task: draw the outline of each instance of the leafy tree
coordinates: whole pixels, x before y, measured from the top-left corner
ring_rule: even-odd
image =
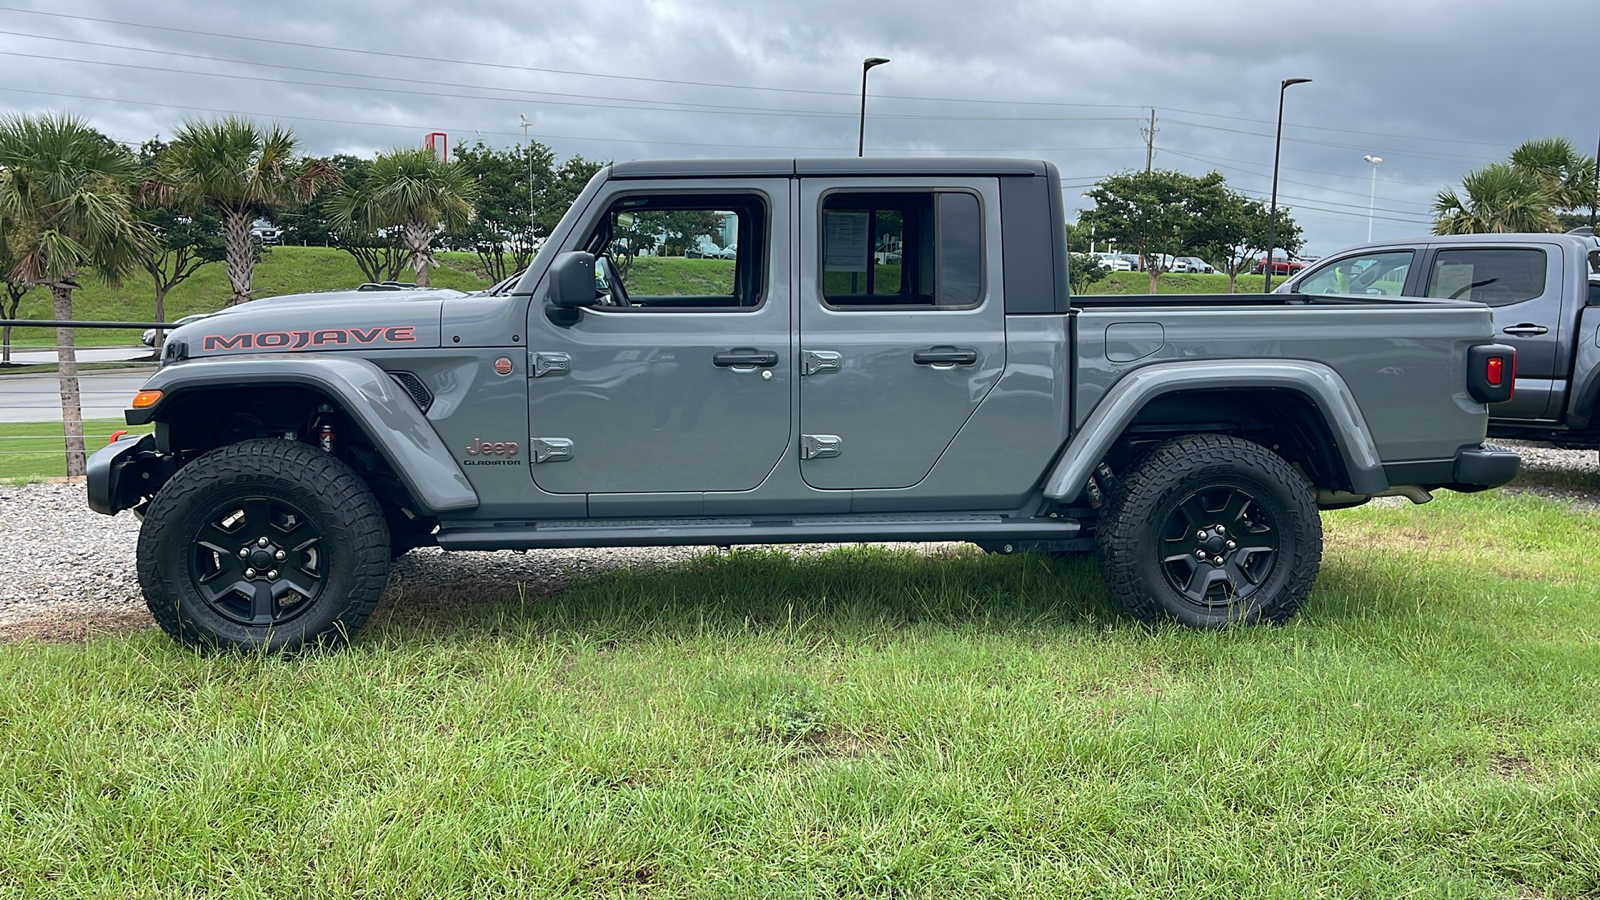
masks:
[[[5,248],[4,243],[0,241],[0,280],[4,281],[5,296],[0,299],[0,318],[15,319],[22,300],[29,291],[31,286],[20,280],[12,277],[11,273],[16,262]],[[11,358],[11,325],[0,327],[0,365],[9,365]]]
[[[1236,291],[1236,280],[1240,274],[1251,270],[1266,248],[1271,210],[1267,203],[1246,196],[1236,191],[1225,189],[1218,203],[1210,209],[1196,228],[1195,241],[1205,255],[1217,261],[1217,265],[1229,278],[1229,294]],[[1273,237],[1274,250],[1281,249],[1290,254],[1296,253],[1303,245],[1303,232],[1285,207],[1279,207]]]
[[[13,264],[7,279],[30,286],[45,285],[51,290],[54,318],[71,321],[73,293],[80,285],[78,277],[87,270],[114,282],[135,269],[147,238],[138,225],[130,194],[139,172],[129,153],[73,116],[63,115],[17,116],[0,119],[0,237]],[[79,388],[72,328],[58,328],[57,342],[67,475],[80,477],[86,471]]]
[[[1567,139],[1559,137],[1529,139],[1517,147],[1506,160],[1469,172],[1463,178],[1461,195],[1451,188],[1440,192],[1434,202],[1434,233],[1445,234],[1506,232],[1550,232],[1562,230],[1583,220],[1572,214],[1586,207],[1592,211],[1600,200],[1596,182],[1596,160],[1579,153]]]
[[[624,278],[630,270],[634,259],[646,251],[654,255],[681,256],[703,236],[710,237],[720,231],[721,219],[711,210],[672,210],[668,211],[641,211],[622,214],[614,219],[611,246],[613,254],[620,251],[622,257],[613,259]]]
[[[1069,274],[1069,286],[1072,294],[1079,295],[1087,293],[1092,284],[1106,277],[1110,271],[1098,257],[1085,252],[1071,252],[1069,256],[1068,270]]]
[[[1222,202],[1224,177],[1215,172],[1197,177],[1170,170],[1146,171],[1107,176],[1087,194],[1097,205],[1081,214],[1079,226],[1092,225],[1100,237],[1136,249],[1149,276],[1149,292],[1156,293],[1158,276],[1165,271],[1169,257],[1183,254],[1195,237],[1203,221],[1217,204]]]
[[[142,144],[137,157],[141,180],[135,195],[137,217],[150,238],[139,264],[151,278],[154,288],[154,319],[165,322],[164,301],[171,289],[186,280],[206,264],[226,259],[226,246],[221,237],[221,221],[208,210],[185,215],[174,208],[172,188],[162,179],[161,160],[168,146],[156,139]],[[158,351],[164,343],[165,331],[157,331],[156,342]],[[253,249],[259,252],[259,248],[252,242]]]
[[[1435,223],[1432,231],[1437,234],[1460,234],[1518,232],[1547,232],[1557,230],[1559,223],[1552,209],[1554,198],[1547,182],[1536,173],[1505,163],[1494,163],[1481,169],[1470,172],[1463,178],[1464,197],[1448,188],[1439,192],[1434,203]]]
[[[496,282],[524,268],[601,164],[576,155],[557,165],[552,149],[537,141],[505,150],[490,148],[480,141],[468,147],[457,147],[456,159],[478,186],[473,216],[464,226],[451,230],[443,238],[449,248],[474,251],[490,279]]]
[[[293,202],[281,208],[273,217],[274,223],[279,226],[282,242],[289,245],[330,247],[339,245],[339,237],[327,220],[325,205],[332,192],[341,186],[361,181],[370,167],[371,161],[347,154],[337,154],[325,158],[307,159],[304,164],[308,166],[315,165],[325,170],[337,173],[337,177],[320,184],[311,196]]]
[[[1596,160],[1579,153],[1568,139],[1562,137],[1529,139],[1520,145],[1510,154],[1510,162],[1513,167],[1536,175],[1545,185],[1556,210],[1574,211],[1595,205],[1596,199]]]
[[[235,116],[184,123],[164,155],[165,180],[172,186],[179,205],[193,212],[210,208],[220,215],[227,252],[227,269],[232,292],[230,305],[250,300],[254,256],[251,226],[255,218],[269,216],[292,201],[309,199],[320,185],[337,177],[337,172],[320,160],[298,161],[294,155],[298,143],[291,130],[275,124],[263,130],[247,119]]]
[[[458,164],[439,159],[429,148],[397,149],[376,157],[361,188],[342,191],[332,197],[327,208],[333,225],[342,229],[363,221],[367,230],[382,234],[388,229],[397,229],[419,286],[429,285],[428,268],[438,265],[432,255],[432,241],[442,227],[459,227],[470,218],[477,188]]]

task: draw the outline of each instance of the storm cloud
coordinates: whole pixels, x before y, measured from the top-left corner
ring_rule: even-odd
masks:
[[[1266,196],[1280,79],[1313,78],[1287,92],[1280,199],[1306,227],[1309,252],[1322,253],[1365,239],[1372,171],[1362,156],[1380,156],[1373,227],[1379,239],[1426,231],[1433,194],[1530,137],[1562,135],[1592,153],[1600,123],[1592,70],[1600,4],[1579,0],[1514,5],[1490,0],[1283,2],[1136,0],[1117,2],[761,2],[530,3],[487,0],[240,4],[153,0],[135,4],[68,1],[0,6],[0,42],[9,64],[0,99],[9,113],[68,109],[129,144],[172,132],[183,119],[231,112],[292,125],[308,153],[368,153],[445,132],[452,143],[516,144],[526,134],[566,154],[602,159],[854,155],[862,58],[878,54],[893,61],[871,73],[866,144],[871,155],[1000,155],[1050,159],[1067,175],[1069,207],[1083,207],[1082,190],[1105,174],[1144,166],[1149,117],[1155,109],[1155,165],[1197,174],[1216,169],[1236,188]]]

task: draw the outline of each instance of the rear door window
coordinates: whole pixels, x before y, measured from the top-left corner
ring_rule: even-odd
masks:
[[[1484,303],[1490,306],[1503,306],[1524,302],[1541,296],[1545,293],[1547,265],[1545,251],[1531,248],[1474,248],[1455,250],[1441,250],[1436,254],[1429,275],[1427,297],[1467,300]]]

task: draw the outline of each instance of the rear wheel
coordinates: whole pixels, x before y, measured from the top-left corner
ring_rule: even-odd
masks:
[[[1135,616],[1148,620],[1171,617],[1193,627],[1219,627],[1235,623],[1280,622],[1292,616],[1311,589],[1321,562],[1321,524],[1313,498],[1302,478],[1285,460],[1255,443],[1224,435],[1194,435],[1163,443],[1131,470],[1102,514],[1097,536],[1099,563],[1110,593]]]
[[[365,483],[347,465],[322,450],[292,440],[251,440],[214,450],[185,466],[158,492],[147,513],[138,541],[138,575],[148,606],[163,630],[186,644],[217,648],[291,650],[306,644],[332,645],[344,642],[363,623],[377,603],[387,579],[391,546],[382,508]]]

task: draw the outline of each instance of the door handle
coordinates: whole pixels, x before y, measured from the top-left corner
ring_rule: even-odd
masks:
[[[976,350],[958,348],[951,346],[938,346],[914,351],[913,360],[916,365],[942,366],[960,366],[973,365],[977,362],[978,354]]]
[[[720,352],[713,355],[713,366],[728,368],[758,367],[767,368],[777,366],[779,359],[778,353],[773,351],[762,351],[751,348],[737,348],[732,350]]]
[[[1534,336],[1546,334],[1549,330],[1547,327],[1531,323],[1523,323],[1516,325],[1507,327],[1501,330],[1503,333],[1517,336]]]

